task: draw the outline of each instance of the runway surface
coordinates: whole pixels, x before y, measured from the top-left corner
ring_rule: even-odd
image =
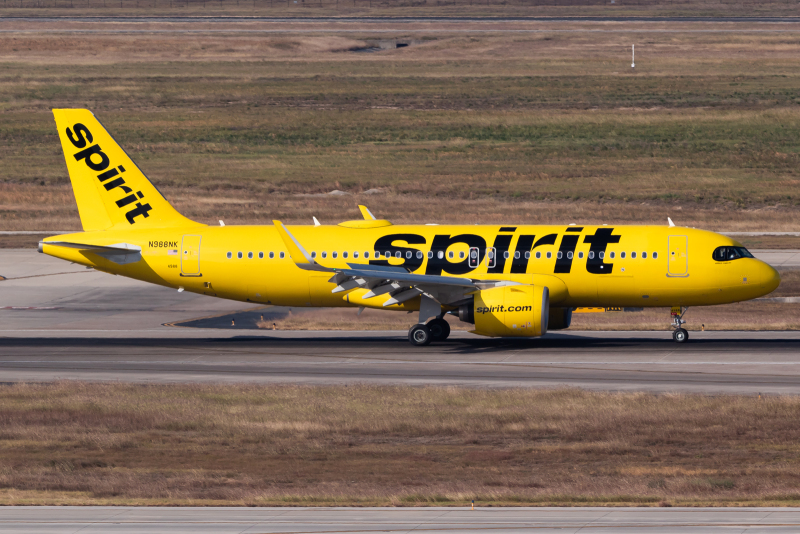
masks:
[[[414,23],[440,22],[455,23],[476,22],[497,23],[520,22],[563,22],[567,23],[582,22],[693,22],[716,23],[800,23],[800,17],[771,17],[767,16],[737,17],[670,16],[658,17],[627,16],[525,17],[457,17],[416,16],[410,17],[272,17],[250,16],[210,16],[206,17],[186,16],[72,16],[54,17],[0,17],[0,20],[62,22],[166,22],[170,23],[215,22],[263,22],[278,23],[282,22],[309,23]]]
[[[74,534],[108,533],[143,534],[169,532],[175,534],[206,532],[223,534],[258,533],[299,533],[456,532],[495,531],[510,533],[514,532],[605,534],[610,532],[683,533],[796,533],[800,527],[800,508],[479,508],[473,511],[465,508],[140,508],[115,507],[0,507],[0,530],[6,534]]]
[[[455,384],[488,387],[568,385],[601,390],[631,390],[769,394],[800,393],[800,332],[693,332],[688,344],[675,345],[668,332],[583,332],[551,333],[538,340],[495,340],[456,331],[447,342],[412,349],[404,332],[322,332],[254,330],[252,316],[280,312],[279,308],[255,308],[245,304],[184,293],[86,269],[28,250],[0,251],[0,273],[9,279],[0,282],[0,381],[71,379],[169,382],[173,381],[336,384],[358,382],[389,384]],[[797,261],[797,251],[779,251],[775,257],[786,264]],[[163,323],[191,320],[199,328],[168,327]],[[230,317],[238,317],[235,327],[230,326]]]

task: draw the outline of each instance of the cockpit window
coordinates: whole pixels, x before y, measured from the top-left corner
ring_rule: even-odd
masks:
[[[715,249],[712,256],[715,261],[729,261],[741,258],[753,258],[753,255],[744,247],[725,246],[723,247],[719,247]]]

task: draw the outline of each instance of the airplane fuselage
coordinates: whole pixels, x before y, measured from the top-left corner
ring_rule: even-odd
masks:
[[[345,268],[350,264],[402,266],[412,273],[468,278],[499,279],[534,285],[550,285],[552,304],[565,307],[606,306],[665,307],[723,304],[755,298],[774,290],[780,280],[774,269],[761,261],[745,257],[721,262],[711,256],[718,247],[742,245],[723,235],[689,228],[658,226],[392,225],[378,221],[354,221],[335,226],[296,226],[288,228],[322,266]],[[336,284],[329,282],[330,274],[301,270],[295,264],[274,226],[235,226],[215,227],[199,225],[195,227],[96,232],[57,236],[58,240],[107,245],[126,243],[141,247],[141,261],[120,265],[90,252],[44,246],[43,252],[100,270],[174,288],[228,299],[287,306],[381,306],[380,301],[359,300],[357,291],[331,293]],[[563,283],[565,291],[552,290]],[[408,304],[394,309],[409,309]]]

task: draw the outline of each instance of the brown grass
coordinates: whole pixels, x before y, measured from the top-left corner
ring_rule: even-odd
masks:
[[[201,222],[258,223],[281,217],[286,222],[307,222],[313,214],[328,224],[357,216],[355,205],[359,200],[395,222],[663,223],[669,215],[680,224],[725,230],[795,230],[800,227],[796,139],[800,137],[795,60],[800,44],[793,34],[648,33],[636,72],[627,67],[629,36],[617,33],[559,33],[552,23],[553,33],[452,35],[399,28],[380,38],[416,37],[418,45],[371,54],[352,54],[351,47],[366,45],[374,37],[363,33],[259,35],[227,34],[121,34],[61,35],[49,34],[0,34],[0,102],[4,119],[0,128],[0,229],[77,229],[79,224],[49,108],[90,106],[179,210]],[[328,192],[343,189],[354,196],[330,198],[295,196]],[[614,30],[616,24],[580,25]],[[368,196],[362,193],[378,187],[384,194]]]
[[[743,504],[778,505],[798,502],[800,428],[795,423],[800,411],[800,398],[710,397],[691,395],[608,394],[568,390],[484,390],[455,388],[148,385],[94,384],[64,382],[45,385],[13,385],[0,388],[0,504],[190,504],[194,505],[359,504],[401,505],[482,503],[560,505],[653,505],[660,502],[695,505]]]

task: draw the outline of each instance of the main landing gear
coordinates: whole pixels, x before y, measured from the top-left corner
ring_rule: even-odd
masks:
[[[687,322],[682,318],[688,309],[687,307],[673,307],[671,312],[672,320],[672,327],[674,328],[673,335],[673,340],[678,343],[685,343],[689,338],[689,332],[681,326]]]
[[[450,327],[448,322],[441,317],[437,317],[424,324],[417,324],[411,327],[409,331],[408,338],[412,345],[419,346],[429,345],[433,341],[442,341],[446,340],[450,333]]]

